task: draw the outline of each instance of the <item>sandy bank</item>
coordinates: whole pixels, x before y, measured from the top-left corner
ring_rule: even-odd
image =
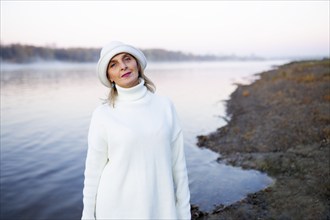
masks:
[[[255,169],[265,172],[276,179],[276,183],[263,191],[250,195],[244,200],[227,207],[221,205],[212,213],[200,213],[195,209],[193,219],[330,219],[330,208],[329,204],[330,192],[330,87],[330,59],[295,62],[287,64],[266,72],[260,73],[260,79],[250,85],[239,85],[227,102],[227,114],[230,120],[227,125],[206,136],[198,136],[198,146],[209,148],[223,155],[219,160],[235,166],[240,166],[247,169]]]

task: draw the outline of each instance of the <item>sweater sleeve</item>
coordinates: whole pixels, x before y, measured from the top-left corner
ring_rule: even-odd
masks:
[[[186,166],[184,151],[183,136],[181,131],[177,137],[172,143],[172,166],[174,182],[176,189],[176,206],[178,217],[178,219],[191,219],[190,206],[190,196],[189,185]]]
[[[179,122],[177,114],[173,105],[172,106],[172,115],[173,119],[172,130],[173,130],[172,137],[172,164],[173,178],[176,190],[176,206],[178,217],[178,219],[191,219],[190,204],[190,197],[189,184],[187,172],[185,156],[184,147],[184,141],[182,131]]]
[[[98,118],[97,112],[94,112],[91,121],[89,129],[88,138],[88,148],[85,166],[85,170],[84,174],[85,176],[83,194],[83,206],[82,220],[95,220],[95,209],[97,192],[100,179],[103,170],[107,162],[108,158],[108,148],[106,139],[105,130],[102,124]]]

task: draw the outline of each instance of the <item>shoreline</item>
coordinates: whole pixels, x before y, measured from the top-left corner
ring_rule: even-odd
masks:
[[[207,135],[199,135],[197,146],[208,148],[222,155],[217,161],[247,169],[254,169],[266,173],[276,181],[273,185],[261,191],[249,195],[244,199],[226,207],[220,204],[212,213],[199,212],[198,207],[193,207],[192,214],[192,219],[330,219],[329,196],[330,198],[330,173],[329,169],[330,161],[330,59],[293,62],[279,66],[275,69],[257,74],[261,77],[250,85],[239,85],[227,102],[227,114],[231,120],[226,125]]]

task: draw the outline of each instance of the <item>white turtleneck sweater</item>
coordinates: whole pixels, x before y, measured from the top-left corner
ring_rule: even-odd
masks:
[[[190,199],[182,133],[175,110],[170,100],[156,95],[148,91],[142,78],[137,86],[127,89],[117,86],[118,95],[114,107],[108,104],[104,104],[98,107],[93,113],[89,130],[88,141],[88,149],[86,161],[83,200],[84,206],[82,219],[190,219]]]

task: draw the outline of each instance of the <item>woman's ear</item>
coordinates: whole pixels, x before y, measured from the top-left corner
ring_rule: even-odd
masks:
[[[111,78],[109,73],[107,71],[107,78],[112,84],[113,82],[113,80]]]

